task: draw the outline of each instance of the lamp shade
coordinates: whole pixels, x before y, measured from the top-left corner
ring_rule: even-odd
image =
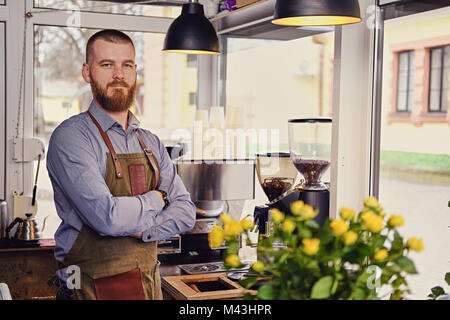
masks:
[[[291,26],[320,26],[339,25],[356,23],[361,21],[360,9],[358,0],[276,0],[274,16],[272,23],[280,25]]]
[[[166,34],[163,51],[168,52],[191,54],[219,54],[219,41],[215,30],[210,21],[204,15],[203,5],[193,2],[183,4],[180,16],[175,19],[170,26]]]

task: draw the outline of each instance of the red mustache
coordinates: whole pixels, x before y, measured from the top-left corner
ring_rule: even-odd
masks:
[[[107,88],[109,87],[118,85],[123,86],[127,88],[131,87],[124,81],[114,81],[109,83],[108,82]]]

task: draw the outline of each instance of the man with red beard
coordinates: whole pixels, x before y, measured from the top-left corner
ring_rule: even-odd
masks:
[[[60,287],[56,299],[87,299],[91,300],[130,299],[162,299],[157,250],[157,242],[191,229],[195,222],[195,208],[164,146],[156,135],[139,127],[139,122],[129,109],[134,101],[137,75],[135,60],[135,50],[132,40],[125,34],[116,30],[103,30],[93,35],[86,45],[86,60],[82,68],[82,77],[91,85],[93,100],[88,110],[66,120],[57,127],[51,136],[47,158],[47,167],[54,191],[55,206],[62,221],[55,235],[55,257],[59,265],[58,275]]]

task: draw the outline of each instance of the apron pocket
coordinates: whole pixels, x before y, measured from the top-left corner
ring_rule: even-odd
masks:
[[[130,271],[107,277],[94,279],[94,284],[97,297],[98,300],[145,300],[145,296],[142,284],[141,272],[139,268],[137,268]]]

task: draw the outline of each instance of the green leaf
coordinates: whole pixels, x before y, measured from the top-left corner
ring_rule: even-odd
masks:
[[[353,292],[352,297],[352,299],[355,300],[364,300],[365,296],[366,298],[366,293],[364,289],[360,288],[358,288]]]
[[[400,300],[402,298],[403,292],[402,290],[395,290],[394,293],[391,294],[390,299],[391,300]]]
[[[257,278],[255,277],[249,277],[239,281],[239,284],[248,289],[258,282]]]
[[[439,286],[438,286],[431,288],[431,291],[434,297],[438,297],[445,294],[445,292],[443,288]]]
[[[290,254],[289,252],[286,252],[282,254],[278,261],[278,264],[283,264],[287,258],[288,258]]]
[[[400,257],[396,262],[398,266],[404,270],[406,272],[410,274],[417,274],[417,271],[413,262],[413,261],[406,257]]]
[[[450,272],[447,272],[445,275],[445,280],[448,285],[450,285]]]
[[[406,282],[405,278],[401,277],[397,277],[392,283],[392,287],[395,289],[399,289],[399,288],[402,284],[406,284]]]
[[[321,227],[313,220],[307,220],[305,224],[306,226],[311,228],[314,229],[318,229]]]
[[[249,294],[248,292],[243,295],[243,300],[255,300],[255,296],[250,293]]]
[[[371,255],[371,249],[368,245],[364,244],[359,244],[361,245],[358,245],[357,249],[356,249],[361,259],[361,260],[366,257],[370,257]]]
[[[236,241],[232,241],[234,242],[227,243],[227,253],[230,254],[238,254],[239,250],[239,243]]]
[[[395,229],[394,234],[394,239],[392,242],[391,251],[398,251],[403,249],[403,239]]]
[[[301,238],[305,239],[309,239],[312,238],[312,233],[309,229],[305,228],[301,228],[298,232],[298,234]]]
[[[335,294],[337,290],[339,284],[339,280],[337,279],[336,278],[333,282],[333,284],[331,290],[331,295]]]
[[[373,242],[374,246],[377,248],[383,247],[383,245],[385,242],[387,238],[386,236],[378,235],[374,237]]]
[[[259,288],[257,296],[262,299],[265,300],[270,300],[275,298],[275,290],[273,286],[268,284],[264,285],[263,285]]]
[[[334,236],[330,227],[325,225],[319,230],[318,235],[319,240],[320,238],[320,243],[321,245],[325,245],[333,241],[334,237]]]
[[[311,292],[311,299],[325,299],[330,297],[332,284],[333,284],[333,277],[331,276],[325,276],[318,280],[314,285]]]

